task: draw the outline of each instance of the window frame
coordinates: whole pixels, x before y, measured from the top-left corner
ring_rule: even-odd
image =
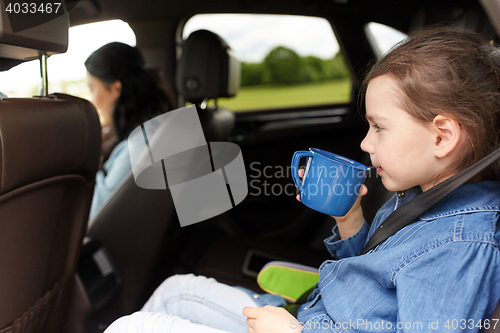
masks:
[[[316,124],[328,124],[342,122],[339,117],[343,118],[350,113],[349,108],[355,102],[356,86],[356,78],[349,60],[335,31],[334,25],[328,18],[320,16],[309,15],[306,17],[319,18],[325,20],[329,25],[334,38],[338,44],[339,48],[337,52],[341,54],[349,75],[350,85],[349,99],[344,102],[335,103],[289,106],[248,110],[239,110],[233,111],[238,119],[252,121],[278,121],[283,122],[292,119],[296,119],[311,118],[305,119],[305,123]],[[186,17],[179,21],[175,36],[176,44],[176,66],[178,66],[182,51],[182,47],[184,40],[182,36],[186,25],[189,20],[198,15],[222,14],[245,15],[271,15],[296,16],[300,17],[305,15],[281,14],[257,13],[246,13],[227,12],[223,13],[199,13]],[[178,93],[178,100],[180,106],[186,104],[183,97]],[[313,118],[323,118],[318,120],[313,120]]]

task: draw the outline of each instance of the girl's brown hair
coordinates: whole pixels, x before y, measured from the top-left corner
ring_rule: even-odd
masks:
[[[465,131],[467,136],[467,147],[454,166],[454,172],[459,172],[487,155],[499,147],[500,125],[500,50],[480,35],[468,31],[442,27],[434,27],[425,29],[411,34],[406,41],[394,49],[374,65],[363,80],[361,91],[363,98],[370,80],[381,75],[388,74],[395,78],[404,95],[402,101],[407,112],[424,123],[432,122],[437,115],[446,114],[456,119]],[[482,172],[474,180],[498,179],[499,163]]]

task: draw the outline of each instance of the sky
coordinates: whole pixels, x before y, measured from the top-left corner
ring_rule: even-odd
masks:
[[[312,55],[326,59],[333,57],[338,52],[339,47],[329,22],[323,18],[283,15],[250,15],[209,14],[195,16],[188,21],[183,30],[183,39],[187,37],[193,31],[204,28],[219,34],[230,46],[239,60],[247,62],[260,62],[274,48],[279,45],[293,49],[301,56],[307,56]],[[119,20],[113,20],[72,27],[69,31],[69,42],[68,51],[64,54],[51,56],[48,60],[49,86],[49,92],[53,92],[52,86],[60,89],[62,81],[78,81],[83,79],[86,73],[84,62],[91,53],[101,46],[110,42],[117,41],[136,46],[135,34],[127,23]],[[7,72],[0,72],[0,91],[6,93],[11,97],[28,96],[32,93],[33,87],[37,87],[40,82],[40,73],[38,60],[19,65]],[[373,23],[370,28],[374,34],[382,50],[387,50],[395,43],[405,36],[400,33],[396,33],[389,28]]]
[[[333,57],[340,49],[330,24],[325,18],[284,15],[262,15],[242,14],[238,15],[226,14],[205,14],[192,17],[186,24],[183,31],[183,38],[186,39],[190,33],[196,30],[210,27],[210,30],[220,35],[229,45],[241,61],[252,62],[260,62],[274,48],[279,45],[291,48],[301,56],[313,55],[325,59]],[[376,23],[370,23],[369,27],[377,41],[378,46],[382,52],[389,50],[393,45],[405,37],[405,35],[392,28]]]
[[[184,40],[192,32],[199,29],[210,27],[210,30],[218,34],[225,40],[241,61],[252,62],[260,62],[274,48],[279,45],[290,48],[302,56],[314,55],[325,59],[333,57],[338,51],[339,47],[330,25],[327,20],[321,18],[284,15],[244,15],[213,14],[209,15],[196,15],[188,21],[183,31]]]
[[[134,46],[136,45],[136,38],[134,33],[128,24],[120,20],[112,20],[73,27],[69,29],[69,36],[68,49],[67,53],[50,56],[47,63],[48,68],[49,88],[50,89],[51,82],[68,81],[75,81],[80,80],[85,77],[86,73],[84,62],[93,51],[109,42],[118,41]],[[0,91],[5,92],[17,89],[20,95],[24,95],[24,90],[31,90],[31,86],[38,86],[40,81],[40,74],[39,61],[35,60],[17,66],[7,72],[0,72]]]

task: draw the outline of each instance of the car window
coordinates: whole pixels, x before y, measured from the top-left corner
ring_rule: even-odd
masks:
[[[222,98],[218,100],[219,104],[233,111],[243,111],[298,107],[344,103],[350,102],[352,81],[350,72],[340,51],[339,45],[329,22],[324,18],[284,15],[218,14],[204,14],[194,16],[188,20],[183,30],[182,36],[185,40],[190,33],[199,29],[209,30],[219,35],[226,41],[242,64],[241,89],[234,98]]]
[[[49,87],[49,93],[58,92],[66,93],[89,99],[90,93],[85,82],[86,71],[84,63],[88,56],[99,47],[110,42],[117,41],[135,46],[136,42],[135,34],[128,24],[120,20],[112,20],[71,27],[69,31],[68,51],[66,53],[52,56],[47,60]],[[38,60],[33,60],[21,64],[5,72],[0,72],[0,92],[10,97],[30,97],[39,95],[40,73],[40,65]]]
[[[403,33],[398,30],[386,25],[373,22],[369,22],[365,27],[365,32],[368,40],[372,48],[377,59],[380,59],[391,50],[394,46],[403,41],[407,38],[407,35]]]

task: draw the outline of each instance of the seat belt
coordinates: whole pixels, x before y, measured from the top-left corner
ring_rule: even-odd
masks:
[[[417,221],[418,217],[433,206],[448,194],[480,172],[497,160],[500,156],[500,148],[484,158],[458,173],[426,191],[419,194],[408,203],[400,207],[393,211],[377,229],[361,251],[361,255],[365,254],[376,247],[398,231],[407,226]]]

